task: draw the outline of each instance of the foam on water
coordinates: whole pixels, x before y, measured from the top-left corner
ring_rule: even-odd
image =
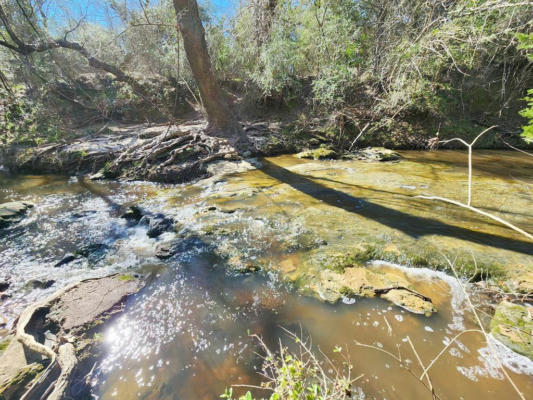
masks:
[[[489,342],[483,347],[477,349],[479,364],[474,366],[457,366],[457,370],[469,379],[476,382],[481,378],[491,378],[500,380],[504,380],[505,376],[502,371],[501,366],[505,367],[509,370],[517,374],[533,375],[533,361],[529,358],[516,353],[493,337],[491,334],[487,336]]]

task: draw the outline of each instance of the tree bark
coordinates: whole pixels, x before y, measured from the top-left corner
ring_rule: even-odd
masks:
[[[224,95],[216,80],[210,59],[205,38],[205,32],[200,17],[196,0],[173,0],[179,29],[183,39],[186,55],[194,77],[197,83],[202,101],[207,115],[208,125],[208,131],[211,135],[229,138],[237,142],[245,140],[245,135],[233,112],[230,108]]]

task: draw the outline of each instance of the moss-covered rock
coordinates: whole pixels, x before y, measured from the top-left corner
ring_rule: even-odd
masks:
[[[491,334],[497,339],[518,353],[533,359],[533,309],[524,306],[503,301],[497,307],[493,318],[490,325],[491,329]]]
[[[296,150],[296,145],[293,137],[289,136],[270,135],[265,140],[260,143],[258,147],[261,153],[268,156],[276,155],[285,153],[289,153]]]
[[[369,147],[364,149],[355,151],[347,154],[343,156],[343,158],[350,159],[364,160],[375,161],[395,161],[401,159],[401,156],[398,152],[381,147]]]
[[[409,247],[404,245],[400,246],[382,241],[372,237],[373,241],[363,240],[351,246],[334,250],[321,251],[313,255],[314,263],[324,268],[339,272],[343,271],[345,267],[363,265],[367,262],[375,260],[387,261],[393,263],[415,267],[424,267],[449,272],[449,265],[441,253],[441,249],[429,244]],[[466,253],[456,255],[455,267],[461,277],[474,282],[485,280],[500,279],[506,275],[503,266],[498,263],[481,260],[474,262],[470,254]],[[527,278],[524,274],[521,286],[524,290],[527,283]]]
[[[338,159],[338,153],[331,149],[324,147],[319,147],[319,148],[311,150],[304,151],[297,154],[297,158],[310,159],[318,160],[331,159]]]
[[[314,258],[319,267],[342,273],[349,267],[360,266],[369,261],[376,259],[376,247],[373,245],[365,243],[361,243],[349,251],[333,252],[326,251],[328,252],[314,253],[316,254]]]
[[[317,264],[312,264],[314,260],[307,260],[308,281],[302,281],[308,293],[313,294],[328,302],[336,302],[343,297],[353,298],[358,297],[381,297],[411,312],[419,314],[431,314],[437,310],[430,299],[411,289],[411,284],[404,274],[382,271],[378,268],[371,268],[359,265],[354,257],[350,256],[343,259],[339,254],[331,265],[337,266],[323,269]]]
[[[24,393],[28,384],[32,382],[42,371],[45,367],[39,363],[32,363],[20,369],[14,377],[8,381],[3,384],[0,388],[0,400],[12,400],[19,399]]]

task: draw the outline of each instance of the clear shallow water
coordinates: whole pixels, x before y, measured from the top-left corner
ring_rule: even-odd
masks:
[[[419,383],[381,352],[356,346],[355,341],[371,344],[397,353],[397,345],[419,374],[420,370],[406,341],[408,335],[427,364],[457,332],[474,327],[458,286],[438,272],[406,270],[416,290],[432,298],[440,312],[430,317],[413,315],[380,299],[358,299],[355,303],[330,305],[299,295],[277,279],[276,274],[226,275],[224,261],[212,253],[221,243],[239,247],[248,258],[268,259],[273,266],[305,255],[304,249],[287,255],[279,249],[280,236],[298,239],[310,231],[324,236],[328,245],[340,245],[353,240],[361,231],[378,229],[370,217],[367,225],[327,202],[321,202],[260,171],[249,171],[220,181],[175,187],[139,183],[117,184],[82,184],[74,179],[55,177],[6,177],[1,180],[0,201],[28,199],[38,205],[21,225],[3,233],[0,249],[0,278],[9,277],[13,283],[12,298],[0,303],[0,313],[11,321],[24,305],[78,279],[126,270],[147,274],[150,284],[128,303],[126,312],[103,333],[106,356],[94,377],[94,395],[103,399],[216,399],[229,384],[257,384],[261,359],[254,353],[259,347],[247,334],[258,333],[275,348],[277,339],[287,340],[280,327],[310,335],[315,345],[334,358],[333,348],[340,344],[355,366],[354,375],[365,374],[358,383],[368,398],[389,399],[424,398],[429,395]],[[457,180],[464,171],[460,152],[443,155],[435,153],[405,153],[409,160],[396,165],[349,162],[305,164],[290,157],[275,158],[270,161],[321,180],[325,177],[343,181],[341,188],[348,192],[355,190],[364,200],[404,211],[408,192],[437,188],[448,196],[461,193],[457,183],[441,186],[444,177]],[[480,336],[466,333],[431,370],[432,381],[441,399],[512,398],[512,391]],[[499,210],[526,228],[532,226],[530,187],[529,163],[505,154],[484,156],[489,165],[479,164],[480,191],[492,191],[492,199],[479,198],[482,203],[498,204]],[[157,240],[147,238],[144,228],[131,226],[118,217],[116,205],[139,201],[148,209],[173,215],[189,233],[184,252],[164,262],[154,257],[156,243],[169,238],[170,233]],[[502,348],[498,352],[523,393],[533,393],[533,363]],[[84,260],[59,268],[52,267],[63,255],[86,243],[106,243],[110,248],[106,256],[93,262]],[[242,193],[257,187],[260,191],[233,199],[242,208],[230,214],[203,212],[215,194]],[[514,234],[488,223],[450,209],[450,214],[437,216],[448,221],[458,219],[458,224],[475,224],[479,230],[514,238]],[[524,263],[531,259],[527,253],[491,247],[486,251],[502,258],[509,256]],[[222,221],[235,232],[230,235],[201,235],[206,226]],[[47,290],[25,288],[27,279],[53,279],[57,282]],[[411,213],[428,215],[432,209],[416,204]],[[518,165],[514,177],[505,172],[505,163]],[[318,213],[329,218],[329,226],[317,217]],[[374,268],[400,268],[379,263]],[[516,203],[507,200],[511,194],[520,199]],[[383,193],[394,186],[396,194]],[[359,185],[353,190],[345,183]]]
[[[261,335],[272,349],[278,346],[277,339],[289,345],[290,341],[280,327],[312,337],[314,346],[335,360],[334,348],[340,345],[353,364],[355,376],[365,374],[357,384],[366,394],[367,398],[387,399],[426,398],[428,392],[390,357],[378,351],[357,346],[356,341],[377,346],[395,354],[399,351],[416,372],[421,373],[407,341],[408,335],[426,364],[462,329],[474,328],[458,287],[454,287],[450,296],[448,283],[429,271],[419,272],[415,278],[415,288],[423,293],[433,293],[440,312],[430,318],[411,314],[380,299],[359,299],[351,304],[329,305],[307,297],[297,296],[274,279],[253,275],[229,278],[223,272],[212,268],[213,260],[195,256],[187,262],[174,264],[170,269],[159,270],[160,278],[140,296],[130,302],[126,313],[104,333],[108,356],[94,382],[96,391],[102,399],[216,399],[228,384],[259,384],[258,370],[262,361],[255,353],[261,351],[256,341],[247,336],[251,333]],[[498,367],[499,362],[479,336],[467,334],[452,346],[432,369],[431,378],[442,399],[475,399],[482,395],[490,399],[510,398],[510,388]],[[513,378],[527,394],[532,390],[533,362],[502,347],[497,355],[508,367]]]

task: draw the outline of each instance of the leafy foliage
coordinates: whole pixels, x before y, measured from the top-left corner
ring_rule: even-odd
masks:
[[[335,363],[321,352],[319,356],[312,350],[310,341],[305,341],[293,333],[285,331],[294,344],[292,350],[280,344],[279,350],[275,353],[268,348],[261,338],[255,336],[265,353],[262,374],[267,380],[261,384],[263,390],[272,392],[267,400],[336,400],[359,399],[359,395],[352,385],[358,378],[352,379],[350,373],[353,368],[348,359],[344,358],[339,362]],[[220,397],[227,400],[256,400],[249,391],[237,399],[233,398],[233,388],[228,388]],[[342,349],[339,345],[332,350],[342,355]],[[326,365],[329,371],[324,370]]]
[[[29,99],[25,96],[26,88],[22,85],[18,85],[11,88],[11,93],[0,90],[0,94],[5,96],[3,100],[0,104],[0,132],[2,133],[1,142],[4,144],[16,143],[37,144],[37,145],[49,142],[57,142],[69,133],[61,127],[61,121],[57,118],[47,115],[47,111],[39,102],[35,102]]]
[[[526,140],[533,141],[533,89],[528,89],[527,96],[523,98],[527,103],[527,107],[520,111],[520,115],[528,120],[528,124],[523,127],[523,133],[522,135]],[[523,49],[527,51],[529,59],[533,62],[533,32],[528,35],[524,34],[518,34],[517,36],[520,42],[519,49]]]
[[[519,126],[522,122],[518,115],[524,95],[533,85],[532,63],[528,56],[531,51],[531,19],[533,5],[519,0],[461,0],[455,1],[391,0],[244,0],[231,18],[217,18],[208,2],[201,12],[212,62],[218,77],[243,103],[284,105],[289,111],[300,105],[318,116],[329,116],[332,112],[343,114],[343,125],[357,133],[368,121],[373,123],[367,131],[385,143],[390,132],[411,136],[419,121],[441,133],[478,130],[473,123]],[[3,6],[18,35],[27,43],[38,43],[45,37],[65,37],[83,45],[89,53],[138,80],[145,89],[143,94],[125,84],[105,83],[114,80],[89,65],[84,56],[67,49],[59,48],[22,57],[0,45],[0,69],[8,77],[11,85],[23,85],[31,102],[55,116],[69,97],[80,107],[70,107],[69,121],[81,125],[110,119],[135,120],[172,120],[181,116],[200,101],[179,33],[171,0],[143,1],[133,8],[129,2],[100,0],[97,7],[113,22],[100,22],[88,17],[76,18],[68,11],[66,0],[54,0],[48,8],[39,9],[38,3],[31,0],[10,0]],[[525,99],[529,106],[520,114],[531,121],[531,91]],[[0,37],[10,39],[5,27],[0,23]],[[95,73],[99,75],[92,86],[86,84]],[[531,135],[531,124],[524,126],[524,135]],[[73,121],[72,114],[80,113],[84,116]],[[52,96],[62,98],[62,103],[50,100]]]

